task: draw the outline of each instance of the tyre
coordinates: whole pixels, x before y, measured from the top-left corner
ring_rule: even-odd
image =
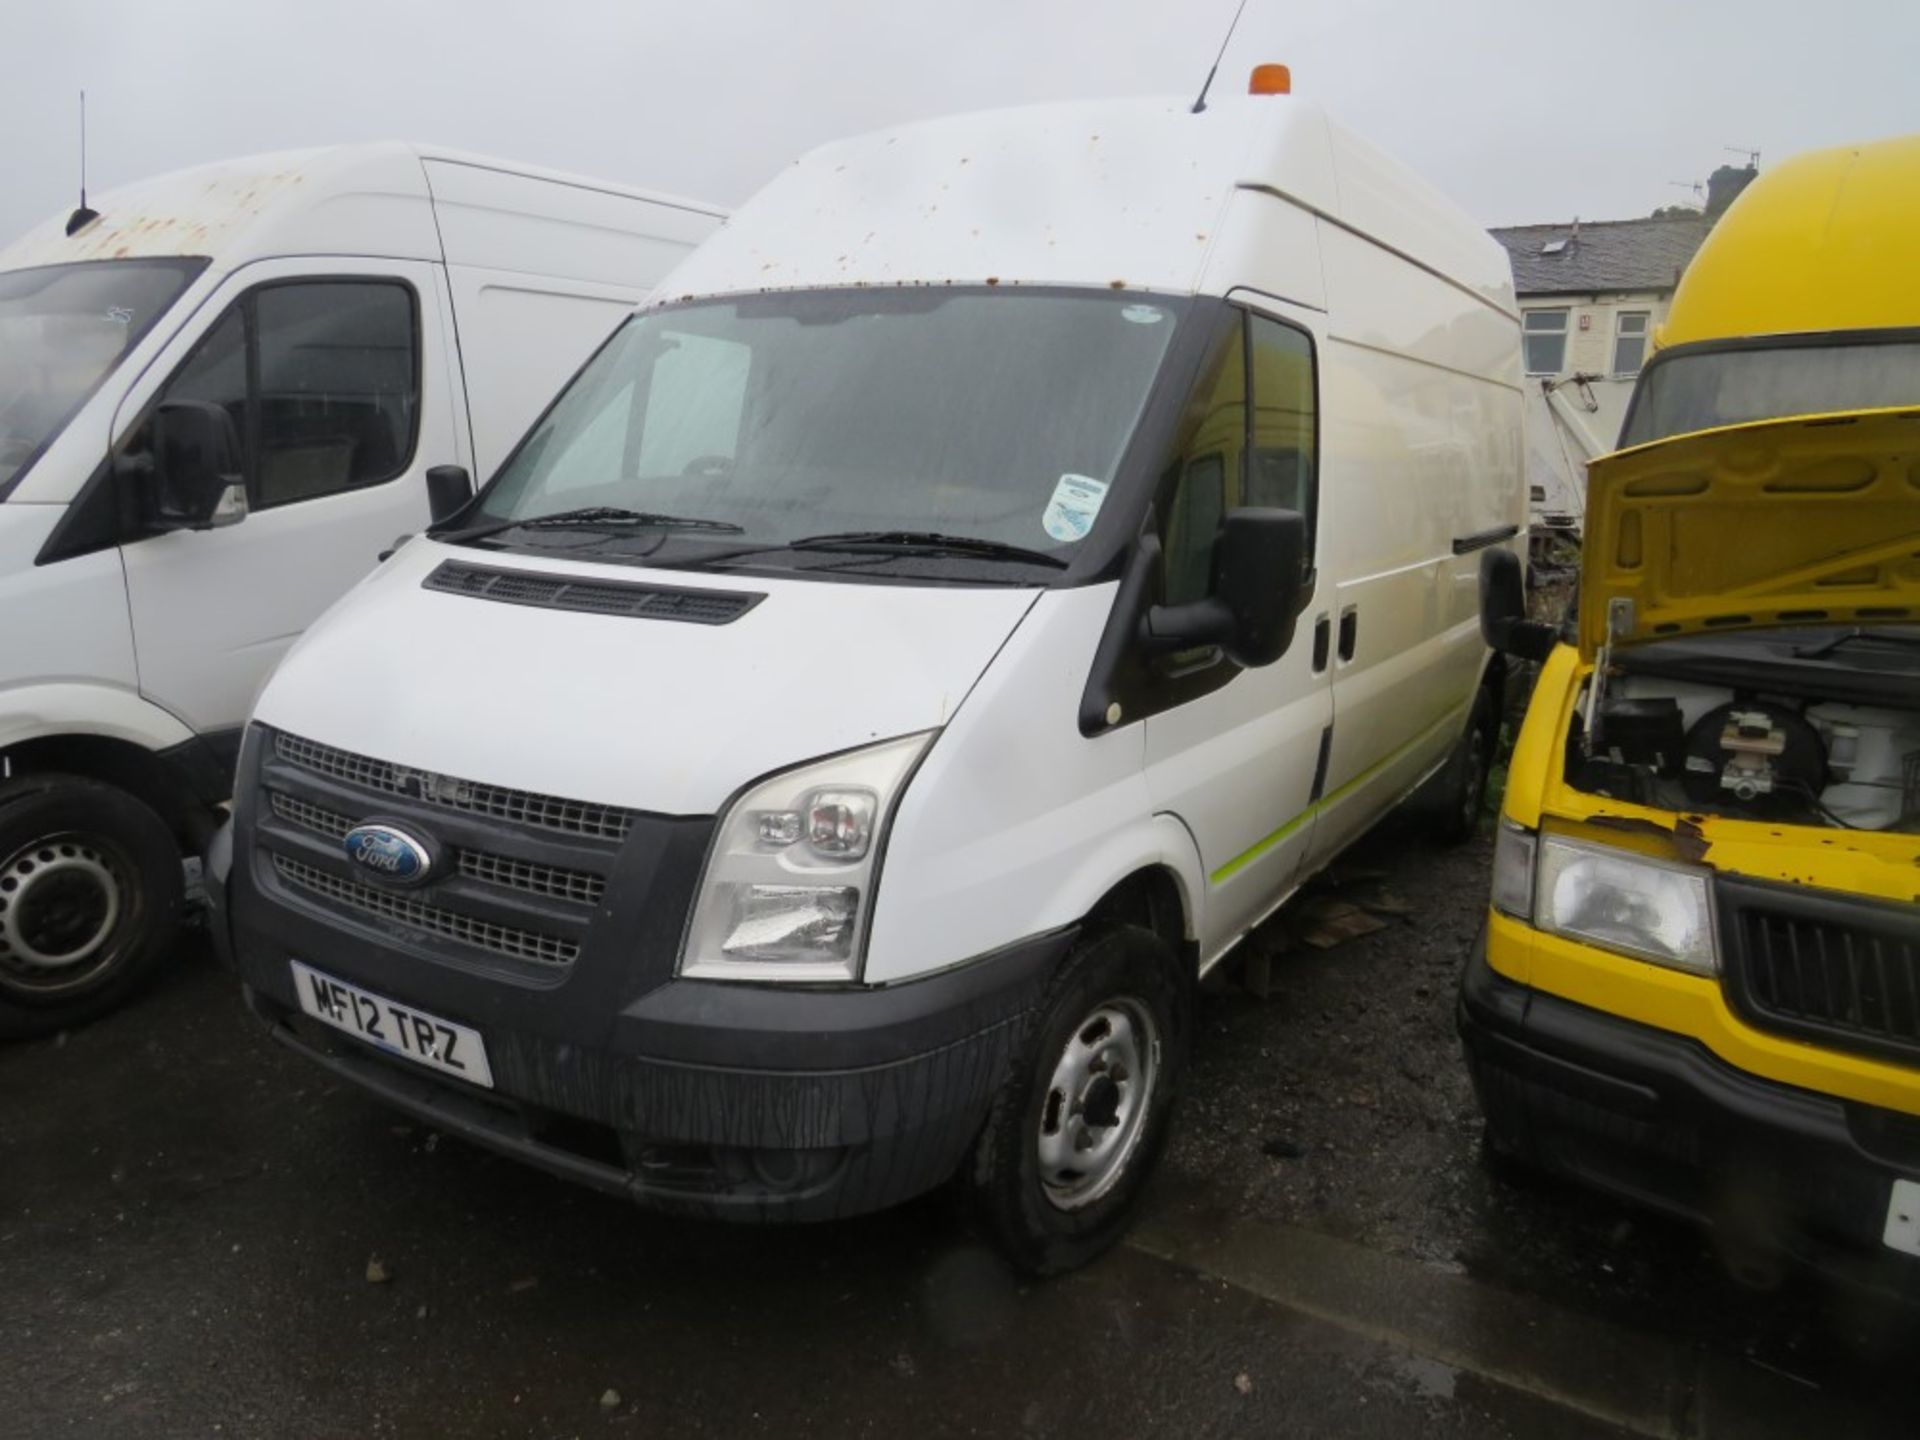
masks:
[[[0,788],[0,1039],[22,1039],[71,1027],[109,1011],[131,996],[170,952],[178,932],[183,906],[182,863],[176,839],[158,813],[122,790],[86,779],[50,775],[29,777]]]
[[[1184,1068],[1189,1026],[1190,994],[1174,950],[1149,930],[1121,925],[1090,933],[1061,965],[998,1093],[961,1185],[974,1215],[1013,1265],[1032,1275],[1055,1275],[1083,1265],[1113,1245],[1125,1231],[1164,1144]]]
[[[1422,803],[1427,827],[1434,838],[1444,844],[1461,844],[1475,836],[1485,802],[1497,738],[1498,717],[1492,693],[1484,686],[1477,690],[1466,728]]]

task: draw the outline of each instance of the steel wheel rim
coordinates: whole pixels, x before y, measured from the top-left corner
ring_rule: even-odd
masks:
[[[1132,997],[1117,997],[1095,1006],[1070,1033],[1056,1059],[1041,1098],[1035,1136],[1035,1151],[1043,1193],[1054,1208],[1070,1211],[1092,1204],[1111,1192],[1127,1169],[1145,1131],[1161,1069],[1161,1037],[1150,1008]]]
[[[45,996],[88,984],[113,962],[108,945],[128,906],[127,864],[116,848],[93,836],[58,833],[19,847],[0,864],[0,982]]]

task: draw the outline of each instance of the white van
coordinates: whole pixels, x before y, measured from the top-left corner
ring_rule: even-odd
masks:
[[[1035,1272],[1076,1265],[1117,1237],[1162,1141],[1185,1059],[1195,978],[1376,819],[1431,777],[1456,834],[1478,811],[1501,671],[1477,632],[1477,550],[1524,544],[1519,329],[1504,252],[1463,214],[1305,103],[1277,96],[1063,105],[951,118],[827,146],[788,169],[688,260],[586,366],[456,524],[412,541],[299,643],[263,693],[243,750],[234,817],[208,864],[249,1001],[280,1040],[435,1125],[654,1207],[755,1220],[828,1218],[877,1208],[959,1176],[1009,1255]]]
[[[451,153],[385,143],[264,156],[195,168],[117,190],[0,250],[0,795],[0,1037],[45,1032],[116,1004],[167,951],[182,900],[181,852],[202,849],[226,797],[242,724],[264,679],[287,645],[404,533],[471,497],[470,472],[490,473],[558,386],[670,268],[720,222],[711,207]]]

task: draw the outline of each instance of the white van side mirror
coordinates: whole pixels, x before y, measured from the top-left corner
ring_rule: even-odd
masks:
[[[247,518],[248,506],[239,436],[232,416],[220,405],[204,401],[172,400],[161,403],[144,428],[148,439],[146,454],[122,456],[115,468],[140,481],[139,505],[151,528],[160,531],[224,528]]]
[[[1175,606],[1151,605],[1142,622],[1142,638],[1149,649],[1164,652],[1218,644],[1235,663],[1251,669],[1275,663],[1290,646],[1301,605],[1307,545],[1306,521],[1298,511],[1245,507],[1228,511],[1222,519],[1212,552],[1212,585],[1206,598]]]

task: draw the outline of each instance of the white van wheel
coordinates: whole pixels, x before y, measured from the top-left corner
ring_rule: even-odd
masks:
[[[152,809],[117,788],[75,776],[29,776],[0,789],[0,1040],[47,1034],[96,1017],[127,999],[172,949],[180,922],[184,886],[179,850],[170,829]]]
[[[1102,1198],[1123,1175],[1142,1135],[1161,1068],[1162,1041],[1149,1007],[1130,997],[1122,997],[1097,1005],[1071,1033],[1057,1056],[1037,1122],[1036,1151],[1043,1191],[1050,1203],[1063,1210],[1077,1210]]]
[[[1420,800],[1428,826],[1436,839],[1447,844],[1461,844],[1475,836],[1486,797],[1498,734],[1495,707],[1491,692],[1484,685],[1476,692],[1467,725],[1444,767],[1429,785]]]
[[[1089,1262],[1123,1235],[1166,1138],[1185,1054],[1190,998],[1175,951],[1155,933],[1136,926],[1107,926],[1090,932],[1062,962],[995,1098],[962,1185],[979,1221],[1015,1267],[1036,1275],[1058,1274]]]

